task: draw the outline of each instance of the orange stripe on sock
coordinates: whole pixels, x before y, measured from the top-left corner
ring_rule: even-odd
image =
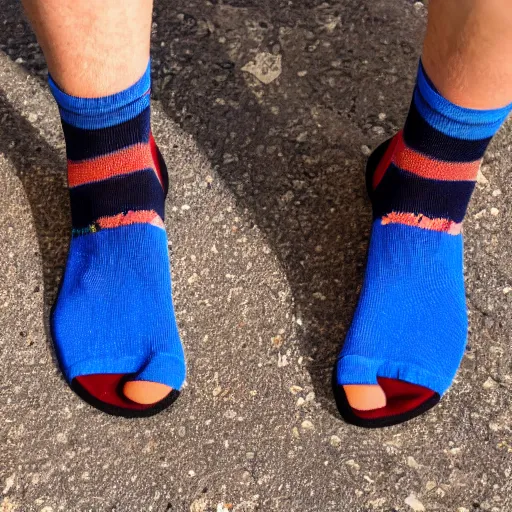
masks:
[[[402,133],[397,134],[397,144],[392,159],[392,163],[401,169],[424,178],[447,181],[474,181],[476,179],[480,165],[480,160],[466,163],[446,162],[430,158],[406,146]]]
[[[134,224],[148,223],[156,226],[165,229],[163,221],[157,213],[153,210],[141,210],[139,211],[128,211],[126,214],[122,213],[112,216],[104,217],[99,218],[96,222],[102,229],[113,228]]]
[[[69,187],[74,187],[88,183],[104,180],[112,177],[127,174],[141,170],[155,167],[149,144],[137,144],[128,148],[103,156],[79,162],[68,161],[68,179]]]
[[[382,225],[395,224],[401,224],[439,232],[445,232],[452,235],[457,235],[461,233],[462,227],[462,223],[457,223],[449,219],[437,218],[432,219],[421,214],[406,213],[400,212],[392,212],[382,217]]]

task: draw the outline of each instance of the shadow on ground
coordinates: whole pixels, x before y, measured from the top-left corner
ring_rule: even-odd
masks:
[[[0,151],[10,160],[23,187],[32,212],[33,221],[38,240],[39,251],[34,247],[34,257],[40,258],[42,263],[44,303],[44,323],[48,344],[52,347],[51,352],[54,363],[58,364],[53,348],[48,321],[51,308],[55,300],[66,258],[69,240],[69,203],[66,182],[66,160],[44,140],[30,122],[14,110],[5,96],[0,91]]]
[[[394,133],[401,126],[408,104],[419,48],[418,22],[407,24],[405,17],[415,15],[398,4],[394,13],[388,2],[351,0],[344,2],[342,13],[327,2],[310,0],[296,5],[283,1],[234,1],[204,3],[198,0],[179,0],[171,2],[156,1],[152,46],[154,98],[160,101],[166,113],[196,140],[235,197],[239,207],[264,234],[285,271],[293,295],[296,339],[307,364],[319,403],[334,413],[330,382],[331,369],[353,313],[362,279],[371,215],[364,188],[363,169],[368,148]],[[0,112],[7,116],[0,128],[0,148],[14,164],[31,205],[43,262],[46,314],[55,298],[56,285],[66,258],[68,206],[63,175],[65,162],[40,137],[27,121],[13,113],[4,98],[0,98]],[[43,58],[17,3],[9,3],[0,40],[0,49],[42,79],[46,72]],[[241,68],[263,51],[282,58],[282,74],[267,86]],[[46,203],[58,203],[58,218],[47,216]],[[13,131],[23,134],[23,142],[13,146],[8,135]],[[61,249],[56,262],[48,244],[58,244]]]
[[[388,3],[351,1],[344,2],[343,11],[327,2],[268,2],[232,1],[207,5],[200,1],[186,0],[171,3],[157,0],[152,50],[155,97],[160,100],[167,114],[194,137],[237,200],[239,206],[265,234],[285,272],[292,292],[297,336],[301,354],[305,355],[317,398],[328,411],[334,411],[330,382],[332,367],[352,316],[362,280],[371,216],[364,185],[363,170],[368,149],[400,128],[407,109],[421,36],[403,26],[404,6],[391,10]],[[266,85],[241,68],[264,52],[282,57],[282,72],[274,82]]]

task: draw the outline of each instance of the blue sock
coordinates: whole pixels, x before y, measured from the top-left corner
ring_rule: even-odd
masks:
[[[110,413],[132,416],[152,414],[175,399],[185,379],[185,361],[173,310],[167,239],[163,221],[168,182],[167,169],[153,138],[150,126],[150,65],[136,84],[123,91],[107,97],[88,99],[68,96],[50,78],[50,86],[59,107],[66,144],[72,224],[72,237],[64,276],[51,319],[52,332],[60,365],[67,380],[78,393],[96,406]],[[151,381],[169,386],[174,390],[164,401],[155,405],[141,405],[126,399],[119,390],[126,380]]]
[[[420,63],[413,99],[404,129],[377,149],[370,157],[367,168],[367,185],[373,208],[373,222],[364,284],[353,320],[334,370],[334,388],[338,406],[344,418],[354,424],[370,427],[390,425],[404,421],[425,411],[436,403],[451,384],[464,352],[467,335],[467,318],[463,272],[463,243],[461,226],[474,186],[480,163],[488,144],[507,116],[512,106],[487,111],[462,108],[446,100],[434,87]],[[387,406],[372,410],[356,410],[349,406],[343,385],[380,384],[387,397]]]

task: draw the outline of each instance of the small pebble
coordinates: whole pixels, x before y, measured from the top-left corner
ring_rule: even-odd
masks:
[[[482,171],[484,170],[488,170],[488,166],[483,166],[478,172],[477,177],[477,181],[480,185],[481,184],[485,185],[489,183],[488,179],[485,177]]]
[[[272,345],[277,348],[281,347],[283,343],[283,339],[281,335],[278,335],[271,338]]]
[[[274,81],[280,76],[282,69],[282,56],[279,54],[275,55],[268,52],[261,52],[256,54],[253,60],[244,65],[241,69],[243,71],[251,74],[264,84],[267,85]]]
[[[307,420],[304,420],[301,425],[301,428],[304,430],[313,430],[314,428],[314,426],[311,421]]]
[[[5,480],[5,486],[3,490],[3,493],[4,495],[8,493],[11,488],[14,484],[15,480],[15,474],[13,474]]]
[[[417,469],[420,467],[420,466],[414,458],[415,457],[409,456],[407,458],[407,465],[412,468]]]
[[[195,273],[190,277],[189,276],[188,281],[187,279],[188,284],[192,284],[196,282],[199,278],[199,276]]]
[[[345,462],[345,464],[348,466],[353,468],[357,471],[361,470],[360,469],[360,465],[353,460],[354,459],[350,459]]]
[[[425,486],[427,491],[430,491],[436,487],[436,483],[433,481],[428,481]]]
[[[425,512],[425,508],[423,504],[419,501],[413,493],[411,493],[405,500],[405,504],[406,504],[415,512]]]
[[[495,381],[490,377],[488,377],[486,381],[483,383],[482,387],[485,389],[491,389],[495,387],[496,385],[496,381]]]
[[[330,443],[332,446],[337,447],[341,445],[341,438],[336,435],[332,435],[330,439]]]
[[[381,497],[383,498],[378,498],[374,500],[369,501],[368,503],[373,509],[381,507],[386,503],[386,498],[385,498]]]
[[[491,215],[496,216],[499,214],[499,210],[497,208],[493,207],[490,211]]]

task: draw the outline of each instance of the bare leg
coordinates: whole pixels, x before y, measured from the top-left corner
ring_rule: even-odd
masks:
[[[442,95],[453,103],[471,109],[492,109],[502,107],[512,101],[512,30],[512,10],[510,4],[504,0],[459,0],[447,2],[442,0],[430,0],[427,32],[424,43],[422,61],[429,76]]]
[[[147,67],[149,56],[152,10],[152,0],[107,0],[70,1],[54,0],[23,0],[23,4],[43,51],[52,77],[62,90],[70,95],[85,98],[103,97],[123,90],[135,83],[143,74]],[[145,381],[135,381],[124,384],[124,393],[129,399],[142,404],[154,403],[165,397],[172,389],[164,384]]]
[[[90,0],[86,2],[50,0],[23,0],[23,4],[44,53],[50,73],[62,89],[70,95],[82,97],[101,97],[121,91],[135,82],[145,71],[149,57],[152,9],[152,2],[148,0],[134,0],[127,2],[120,0]]]
[[[445,98],[460,106],[473,109],[493,109],[502,107],[512,102],[512,30],[512,10],[505,0],[431,0],[429,6],[429,17],[422,58],[423,65],[435,86]],[[380,385],[345,385],[344,389],[349,403],[355,410],[371,410],[384,407],[386,403],[386,396]]]

